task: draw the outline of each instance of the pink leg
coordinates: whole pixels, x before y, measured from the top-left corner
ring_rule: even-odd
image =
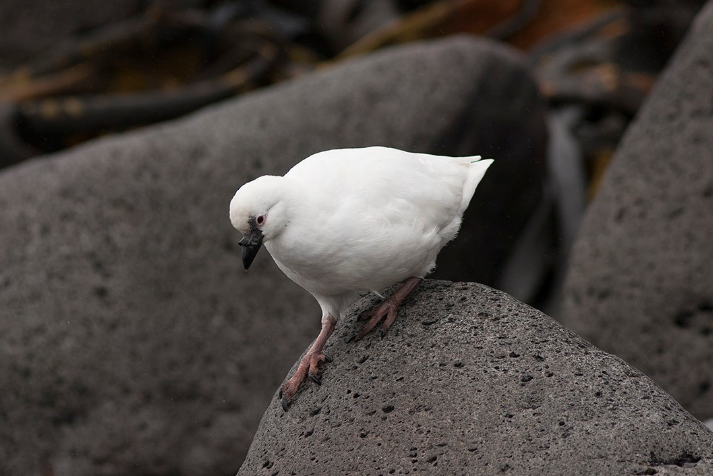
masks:
[[[391,296],[365,313],[365,316],[370,318],[356,338],[356,340],[359,340],[376,327],[377,324],[386,316],[382,325],[382,334],[386,334],[397,317],[398,310],[404,300],[423,279],[416,277],[412,277],[405,280],[401,287]]]
[[[336,319],[328,314],[322,321],[322,328],[318,336],[308,351],[302,358],[293,376],[282,384],[280,394],[283,409],[287,411],[289,404],[298,391],[302,383],[308,377],[316,383],[321,384],[318,376],[319,372],[319,363],[328,360],[322,351],[328,339],[333,332],[336,324]]]

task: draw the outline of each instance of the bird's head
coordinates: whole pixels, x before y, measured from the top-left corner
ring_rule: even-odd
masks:
[[[285,178],[276,176],[264,176],[245,184],[235,193],[230,205],[230,218],[232,225],[244,235],[239,243],[242,248],[242,260],[246,270],[250,267],[262,244],[278,236],[289,222],[286,215],[287,207],[287,200],[285,199],[286,187]]]

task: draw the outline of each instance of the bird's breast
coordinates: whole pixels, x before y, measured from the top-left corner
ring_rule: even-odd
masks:
[[[381,290],[411,276],[425,276],[434,265],[436,256],[441,247],[441,240],[435,230],[427,231],[408,227],[383,228],[370,232],[362,230],[353,230],[347,233],[335,233],[331,239],[325,239],[329,233],[322,231],[319,235],[285,233],[277,239],[267,242],[266,247],[282,271],[292,280],[314,294],[333,295],[355,291]]]

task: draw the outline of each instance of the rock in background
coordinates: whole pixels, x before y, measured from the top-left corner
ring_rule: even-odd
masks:
[[[59,155],[35,159],[0,174],[0,363],[0,474],[107,475],[145,474],[200,475],[233,474],[240,463],[266,405],[291,364],[319,330],[319,310],[312,297],[288,280],[264,252],[247,275],[241,270],[237,234],[228,221],[228,203],[239,185],[262,174],[282,174],[304,157],[325,149],[381,144],[414,151],[471,155],[485,150],[480,125],[499,112],[483,109],[496,106],[516,77],[528,103],[519,103],[531,116],[520,113],[522,121],[498,121],[506,130],[492,130],[492,135],[515,138],[536,125],[542,107],[522,60],[509,49],[490,42],[455,39],[388,50],[296,82],[283,84],[163,126],[103,139]],[[526,184],[513,192],[533,197],[541,187],[537,158],[544,156],[544,136],[526,146],[513,140],[492,153],[498,161],[480,187],[472,211],[493,208],[509,215],[507,233],[502,233],[503,216],[485,212],[466,220],[464,235],[475,225],[477,232],[515,241],[524,211],[503,209],[503,190],[511,183]],[[501,254],[502,243],[489,240],[469,257],[486,262]],[[483,269],[498,269],[496,261]]]
[[[382,341],[374,334],[359,342],[346,342],[359,328],[355,315],[376,301],[370,297],[355,304],[336,330],[325,350],[334,360],[324,368],[321,387],[309,382],[286,413],[275,397],[261,423],[239,475],[427,474],[432,475],[513,474],[517,475],[546,474],[588,475],[595,474],[709,474],[713,469],[713,434],[647,377],[615,357],[600,351],[545,315],[503,293],[481,285],[427,280],[406,302],[389,334]]]
[[[562,322],[596,345],[619,356],[648,375],[697,417],[704,419],[713,417],[713,306],[713,111],[711,96],[713,88],[713,6],[709,3],[698,19],[624,139],[606,176],[596,199],[589,209],[573,254],[564,293]]]

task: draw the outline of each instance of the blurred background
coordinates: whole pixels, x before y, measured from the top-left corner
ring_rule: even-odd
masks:
[[[570,253],[588,205],[595,199],[618,145],[705,2],[697,0],[246,0],[113,0],[109,2],[26,0],[0,1],[0,185],[0,206],[5,212],[0,269],[0,330],[2,334],[0,417],[0,468],[18,474],[153,474],[232,474],[237,470],[270,396],[318,328],[317,308],[265,263],[250,272],[274,273],[248,290],[253,300],[240,306],[237,239],[227,220],[228,190],[261,173],[280,172],[322,147],[369,145],[372,136],[342,141],[284,133],[302,156],[283,158],[272,150],[262,159],[244,137],[227,146],[230,128],[213,117],[233,118],[226,110],[252,111],[260,100],[313,76],[346,71],[401,46],[424,45],[457,35],[488,40],[485,44],[516,66],[482,70],[494,76],[477,78],[475,108],[463,98],[463,122],[439,139],[393,139],[394,143],[446,155],[481,153],[502,162],[478,190],[483,204],[471,205],[460,239],[444,250],[434,278],[480,282],[501,289],[556,318],[560,318]],[[700,419],[713,418],[708,379],[695,378],[686,394],[657,381]],[[707,319],[713,308],[705,299],[681,315],[679,328]],[[181,223],[180,234],[151,229],[150,214],[160,214]],[[235,168],[210,168],[233,153],[250,166],[244,176]],[[273,285],[283,289],[289,305],[258,296]],[[179,162],[178,156],[187,156],[191,166],[163,173],[156,164]],[[149,157],[152,164],[131,169],[135,150]],[[155,249],[178,256],[172,261],[154,252],[153,241],[168,240]],[[85,191],[95,165],[103,179]],[[349,123],[350,107],[360,108],[344,99],[342,122]],[[189,187],[175,192],[164,184],[176,179]],[[187,125],[193,116],[203,132],[194,136]],[[22,450],[36,455],[39,462],[25,464]],[[308,328],[286,323],[291,312]],[[83,295],[83,276],[96,276]],[[455,68],[442,74],[456,78],[461,72]],[[259,116],[269,131],[271,115]],[[224,280],[219,290],[208,275]],[[236,127],[251,123],[241,115]],[[271,316],[254,324],[251,316]]]
[[[131,130],[184,115],[205,106],[336,65],[390,46],[460,34],[491,38],[520,49],[532,66],[541,96],[546,100],[549,126],[547,193],[527,236],[511,260],[489,276],[445,272],[434,276],[451,279],[478,280],[497,286],[553,315],[557,315],[562,271],[586,203],[595,196],[598,184],[624,131],[653,86],[658,75],[677,46],[703,1],[529,0],[308,0],[299,2],[259,0],[227,1],[173,0],[154,1],[120,0],[104,3],[69,0],[61,3],[19,0],[5,0],[0,7],[0,24],[3,40],[0,44],[0,167],[7,167],[37,155],[56,152],[103,135]],[[525,259],[539,249],[540,260]]]
[[[160,1],[119,0],[104,4],[70,0],[61,3],[18,0],[7,0],[0,5],[0,26],[4,35],[0,47],[0,167],[7,167],[34,156],[59,151],[103,135],[126,131],[184,115],[207,105],[244,94],[398,44],[462,34],[485,37],[505,42],[522,51],[531,63],[542,96],[546,99],[550,126],[548,195],[539,213],[549,215],[531,224],[530,241],[522,244],[518,254],[498,271],[498,279],[444,272],[434,277],[466,280],[480,278],[556,316],[563,268],[586,203],[596,194],[598,183],[621,137],[704,1],[529,0],[525,1],[467,0],[308,0],[300,2],[257,0],[232,1],[168,0]],[[542,258],[538,263],[521,259],[537,249]]]
[[[595,193],[597,181],[624,129],[655,82],[657,76],[683,36],[703,1],[530,0],[526,1],[462,0],[307,0],[302,2],[251,0],[227,2],[191,0],[120,0],[104,3],[69,0],[60,3],[28,0],[5,0],[0,7],[0,103],[1,110],[0,166],[5,167],[35,155],[57,151],[105,134],[128,130],[185,114],[203,106],[320,69],[397,44],[461,34],[484,36],[505,42],[524,52],[532,63],[542,93],[554,114],[563,115],[566,129],[577,142],[587,175],[588,197]]]

